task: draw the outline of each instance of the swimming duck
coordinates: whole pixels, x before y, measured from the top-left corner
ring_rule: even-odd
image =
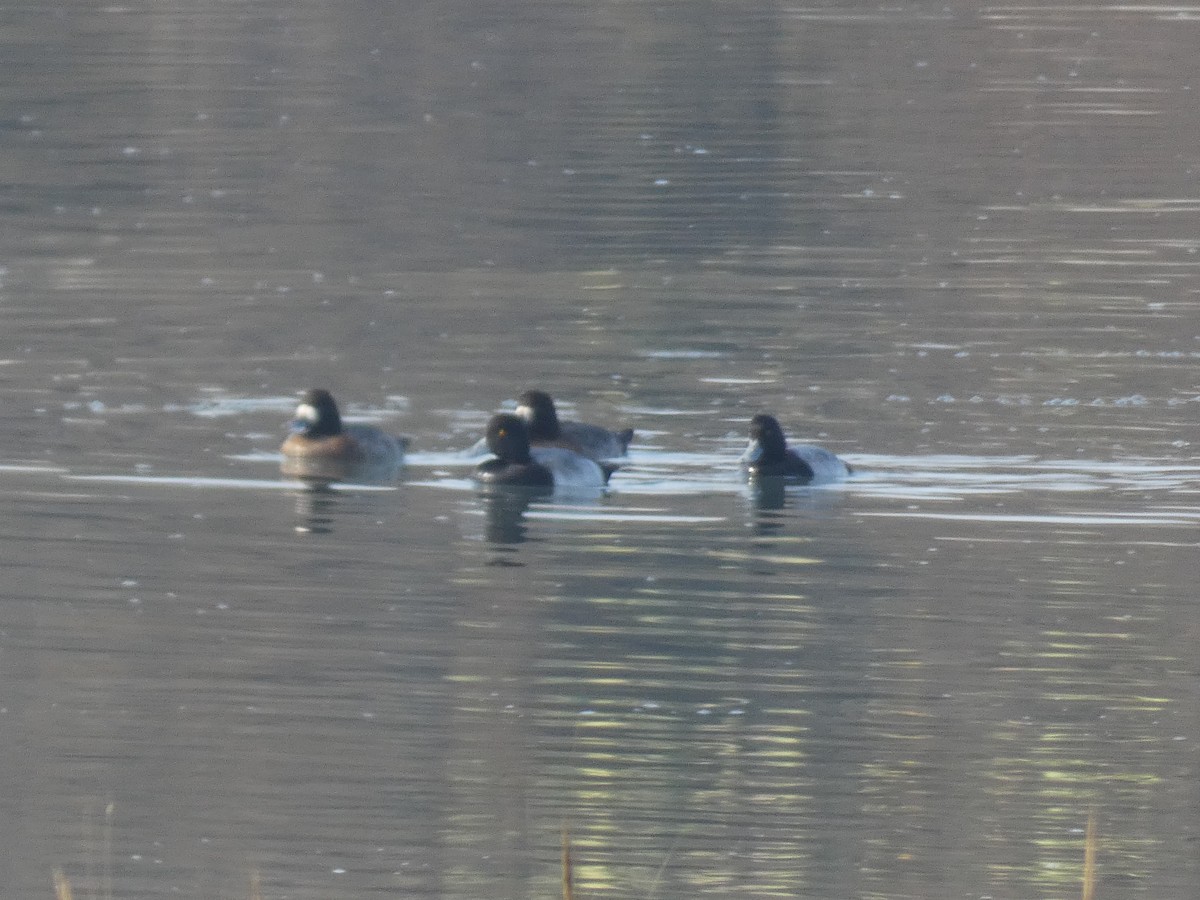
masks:
[[[325,389],[311,389],[304,394],[290,425],[290,434],[279,448],[285,457],[285,472],[290,464],[292,469],[306,470],[316,464],[338,464],[342,466],[396,468],[402,465],[409,439],[392,435],[372,426],[361,424],[343,424],[336,404],[331,394]],[[288,474],[305,474],[305,471],[293,471]]]
[[[750,421],[750,442],[741,459],[750,478],[782,477],[799,484],[824,483],[840,480],[851,473],[850,467],[829,450],[813,445],[798,445],[789,449],[782,429],[775,417],[765,414],[757,414]]]
[[[575,451],[596,461],[625,456],[634,433],[633,429],[614,432],[597,425],[570,421],[563,421],[558,418],[554,402],[548,394],[539,390],[529,390],[520,395],[515,413],[526,421],[530,443],[534,447],[561,447]]]
[[[484,485],[503,485],[536,488],[575,488],[594,489],[603,488],[615,467],[602,465],[574,451],[559,447],[531,448],[525,421],[515,414],[502,413],[493,416],[488,423],[486,435],[487,446],[495,457],[479,464],[475,470],[475,478]]]

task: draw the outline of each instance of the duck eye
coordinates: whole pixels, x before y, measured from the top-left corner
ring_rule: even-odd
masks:
[[[502,428],[498,430],[498,436],[502,438],[507,436],[507,429]]]

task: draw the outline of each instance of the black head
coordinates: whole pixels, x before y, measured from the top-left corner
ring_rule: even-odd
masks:
[[[487,447],[499,460],[510,463],[532,463],[529,438],[524,419],[514,414],[501,413],[493,416],[488,422],[486,434]]]
[[[322,389],[309,389],[303,396],[290,426],[291,432],[314,438],[338,435],[342,429],[341,418],[336,404],[329,391]]]
[[[527,424],[529,436],[533,440],[557,440],[560,435],[560,426],[553,400],[547,393],[537,390],[528,390],[519,397],[516,412]]]
[[[780,425],[774,417],[766,414],[757,414],[751,419],[749,432],[750,446],[747,451],[747,460],[753,463],[767,463],[782,460],[787,452],[786,438]]]
[[[494,415],[487,425],[486,439],[488,447],[495,457],[484,461],[476,467],[476,478],[481,484],[488,485],[548,490],[553,488],[554,482],[552,472],[532,458],[528,436],[524,420],[515,415],[506,413]]]

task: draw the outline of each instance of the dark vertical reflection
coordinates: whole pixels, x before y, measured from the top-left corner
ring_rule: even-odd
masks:
[[[519,566],[525,564],[519,561],[519,545],[529,540],[529,526],[525,518],[531,504],[538,499],[546,499],[551,491],[525,488],[494,488],[480,494],[485,522],[484,540],[490,545],[493,555],[489,564]]]

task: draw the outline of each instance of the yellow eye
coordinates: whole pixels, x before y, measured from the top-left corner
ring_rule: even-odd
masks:
[[[507,435],[507,430],[503,428],[502,428],[498,430],[498,436],[501,437],[506,437]]]

